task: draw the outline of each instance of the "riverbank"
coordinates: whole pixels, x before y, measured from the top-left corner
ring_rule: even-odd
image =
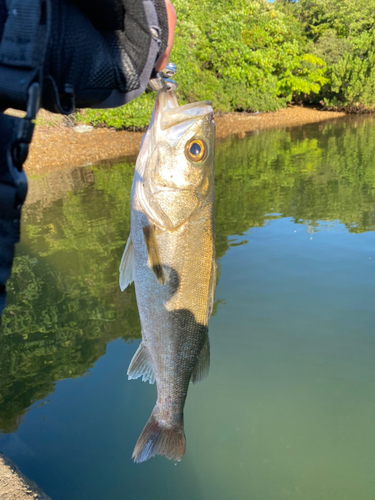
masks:
[[[25,171],[47,171],[69,167],[76,167],[105,160],[110,160],[122,157],[136,155],[138,152],[143,132],[118,131],[110,129],[98,128],[82,133],[77,132],[69,121],[51,114],[51,121],[44,117],[36,128],[28,159],[25,164]],[[216,136],[219,140],[231,135],[236,135],[242,137],[257,131],[277,127],[292,127],[345,117],[345,112],[324,111],[298,106],[293,106],[275,112],[260,114],[234,113],[219,115],[215,116],[216,128]]]
[[[0,500],[29,500],[33,499],[44,500],[51,500],[35,483],[27,478],[16,466],[16,465],[0,453]]]

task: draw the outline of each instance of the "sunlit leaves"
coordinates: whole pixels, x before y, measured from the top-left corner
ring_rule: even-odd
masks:
[[[190,60],[200,66],[199,79],[200,83],[199,90],[209,81],[205,98],[212,100],[216,109],[223,111],[237,110],[260,111],[274,110],[284,105],[294,94],[316,92],[324,82],[325,64],[311,55],[307,65],[304,50],[305,44],[301,28],[296,19],[262,0],[244,1],[216,2],[206,0],[205,2],[191,2],[189,12],[182,9],[183,15],[179,22],[176,35],[176,45],[172,56],[183,56],[184,52],[179,40],[184,39],[187,31],[191,31],[191,22],[197,27],[195,34],[189,41],[189,57],[181,62],[186,73]],[[194,92],[195,88],[187,87],[182,80],[179,91],[186,100],[197,100],[203,96]],[[177,0],[176,5],[177,9],[185,3]],[[212,79],[216,79],[216,85],[212,85]],[[224,101],[221,96],[227,96]]]
[[[332,2],[328,0],[301,0],[295,7],[295,12],[304,23],[306,31],[314,41],[308,49],[327,62],[327,75],[328,81],[317,95],[317,99],[323,103],[329,108],[344,109],[351,111],[358,111],[375,108],[375,74],[374,69],[375,57],[375,0],[343,0],[339,2]]]

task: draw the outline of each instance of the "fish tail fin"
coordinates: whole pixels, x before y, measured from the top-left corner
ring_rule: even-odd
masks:
[[[136,444],[132,457],[135,463],[141,463],[156,455],[164,455],[167,459],[171,459],[175,461],[180,461],[185,452],[185,437],[182,418],[179,426],[166,425],[165,421],[159,420],[153,411],[140,436]]]

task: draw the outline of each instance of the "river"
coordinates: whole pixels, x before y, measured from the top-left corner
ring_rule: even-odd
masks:
[[[190,388],[185,409],[186,455],[178,465],[159,456],[139,466],[132,463],[131,456],[135,442],[155,403],[155,387],[139,381],[127,381],[126,371],[140,340],[140,327],[133,284],[121,294],[118,284],[118,267],[129,230],[130,190],[134,166],[134,159],[31,176],[29,196],[23,212],[22,236],[8,289],[8,302],[0,328],[0,448],[54,500],[120,500],[124,499],[183,500],[249,500],[372,500],[375,489],[375,142],[375,125],[371,119],[350,118],[297,128],[267,130],[241,139],[231,138],[218,143],[216,157],[216,249],[218,261],[218,283],[214,311],[210,321],[211,369],[207,380]]]

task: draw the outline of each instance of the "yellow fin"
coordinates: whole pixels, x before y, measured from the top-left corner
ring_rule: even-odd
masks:
[[[158,252],[157,245],[155,237],[155,225],[150,225],[148,226],[144,226],[143,229],[144,238],[145,240],[148,253],[149,261],[152,269],[155,274],[158,281],[163,285],[165,284],[165,280],[162,266],[160,260]]]

